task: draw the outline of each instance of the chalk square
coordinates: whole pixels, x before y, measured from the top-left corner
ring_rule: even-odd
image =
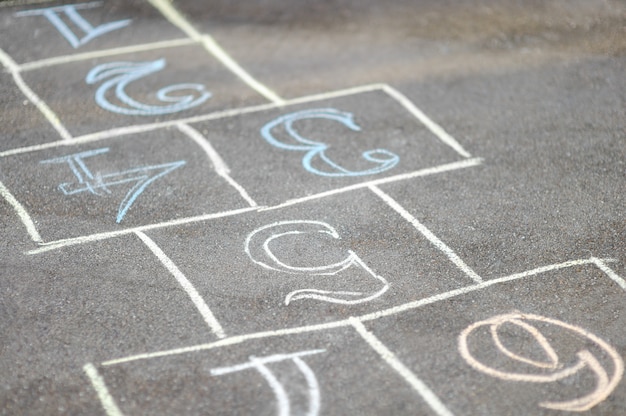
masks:
[[[280,414],[338,414],[349,415],[428,414],[428,408],[406,382],[380,358],[351,327],[306,333],[247,340],[227,346],[205,345],[207,349],[100,366],[98,369],[113,399],[125,415],[151,414],[156,415],[191,414],[231,415],[236,414],[273,415]],[[236,369],[247,366],[255,358],[261,362],[265,360],[265,370],[271,373],[265,377],[255,368]],[[273,375],[275,386],[270,386],[267,379]],[[279,403],[280,387],[285,391]],[[298,356],[300,362],[296,362],[289,356]],[[279,412],[289,407],[290,413]]]
[[[2,114],[2,128],[0,131],[0,152],[13,149],[59,140],[59,135],[52,127],[43,115],[39,111],[23,94],[16,85],[11,75],[4,73],[0,73],[0,96],[2,99],[0,102],[0,114]]]
[[[233,178],[244,187],[259,204],[277,204],[284,201],[370,181],[401,175],[466,159],[467,155],[458,153],[405,107],[412,104],[400,100],[381,87],[372,91],[355,93],[333,98],[309,99],[306,103],[290,105],[196,124],[196,128],[203,131],[231,169]]]
[[[49,149],[9,156],[0,159],[0,180],[24,208],[45,242],[106,232],[113,232],[143,225],[249,207],[248,203],[221,177],[216,173],[210,160],[199,145],[176,128],[172,128],[88,143],[54,147]]]
[[[195,287],[228,335],[324,323],[373,312],[464,286],[473,283],[409,223],[368,190],[358,190],[347,194],[333,196],[278,210],[246,213],[231,217],[149,231],[147,233]]]
[[[36,69],[21,73],[26,82],[33,90],[57,115],[65,127],[74,137],[134,125],[139,125],[179,119],[247,105],[266,103],[264,98],[245,84],[208,53],[205,49],[197,45],[166,48],[138,53],[116,55]]]
[[[156,9],[146,2],[128,2],[123,0],[91,1],[74,0],[74,1],[56,1],[37,4],[0,7],[0,47],[20,64],[55,57],[143,44],[173,39],[186,38],[185,34],[166,20]],[[42,10],[52,8],[56,10],[48,12],[55,21],[54,14],[61,21],[56,23],[64,29],[58,29],[45,14]],[[91,25],[93,32],[79,27],[78,22]],[[145,25],[140,25],[139,20],[150,21],[150,30],[145,30]],[[74,5],[74,12],[66,8]]]
[[[575,265],[497,284],[424,306],[365,323],[367,328],[383,341],[392,352],[426,384],[453,414],[542,415],[561,414],[556,408],[542,405],[551,403],[555,406],[581,398],[581,404],[590,404],[584,398],[594,392],[598,381],[588,364],[595,359],[611,383],[619,370],[610,353],[593,340],[594,336],[606,343],[622,360],[626,353],[624,290],[593,264]],[[607,398],[590,409],[589,414],[623,414],[626,410],[626,386],[622,380]],[[493,376],[475,367],[476,363],[509,375],[510,379]],[[568,370],[581,365],[581,351],[587,351],[593,356],[580,371],[572,371],[568,377]],[[572,404],[561,407],[563,411],[582,411],[582,407]],[[461,343],[467,345],[468,362],[460,352]],[[499,350],[491,331],[495,331],[502,346]],[[534,382],[522,381],[526,376],[536,376]]]

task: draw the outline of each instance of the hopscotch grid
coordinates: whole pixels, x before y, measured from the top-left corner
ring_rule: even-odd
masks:
[[[105,361],[99,364],[103,366],[113,366],[137,361],[205,351],[227,346],[239,344],[248,341],[274,337],[307,333],[352,326],[353,319],[362,322],[372,321],[385,317],[394,315],[453,298],[500,284],[540,275],[544,273],[582,265],[592,265],[597,266],[598,261],[605,264],[609,262],[618,262],[613,258],[598,259],[593,257],[586,259],[573,260],[541,267],[470,285],[457,289],[424,298],[378,311],[358,316],[330,322],[305,326],[258,332],[232,336],[214,342],[167,350],[133,355]]]
[[[192,127],[186,124],[180,123],[176,125],[180,131],[201,147],[211,162],[216,173],[221,177],[232,187],[237,190],[241,197],[252,207],[257,207],[258,205],[250,196],[243,186],[236,182],[230,175],[230,170],[223,159],[213,147],[209,141],[202,134]]]
[[[58,117],[43,100],[38,97],[21,77],[20,72],[59,64],[127,53],[200,43],[217,59],[249,86],[272,102],[272,107],[281,107],[289,103],[250,75],[218,45],[210,35],[197,32],[166,0],[147,0],[172,23],[189,35],[190,39],[175,40],[51,58],[18,65],[0,48],[0,61],[12,75],[19,89],[39,110],[59,133],[64,144],[73,139]],[[286,335],[346,326],[352,326],[356,331],[383,360],[403,377],[422,397],[438,415],[452,415],[442,402],[377,338],[364,327],[363,322],[398,313],[480,289],[499,283],[511,281],[545,272],[580,264],[593,264],[626,291],[626,282],[607,266],[606,262],[615,260],[592,258],[585,260],[578,260],[540,268],[485,282],[463,263],[467,270],[460,266],[477,284],[446,293],[371,314],[319,325],[282,330]],[[222,340],[208,345],[222,346],[242,342],[246,340],[264,337],[250,334],[228,338],[200,295],[168,256],[142,231],[135,229],[133,233],[137,235],[178,281],[194,302],[216,336]],[[401,104],[444,143],[466,158],[472,157],[457,141],[429,118],[401,93],[386,84],[381,88]],[[220,164],[221,158],[206,139],[192,127],[175,120],[166,125],[175,125],[203,148],[214,165],[216,172],[237,189],[253,208],[257,206],[244,189],[230,178],[228,168]],[[96,368],[89,362],[83,368],[109,416],[122,415]],[[17,211],[34,241],[42,241],[30,217],[23,208],[26,218],[20,212],[21,205],[0,182],[0,193]],[[366,186],[404,217],[395,205],[406,211],[373,183],[360,186]],[[6,2],[1,7],[49,2],[53,0],[32,0],[25,2]],[[102,365],[111,365],[131,360],[120,359],[106,362]],[[190,352],[204,349],[202,345],[185,349]],[[280,330],[264,332],[270,336],[280,335]],[[144,358],[154,358],[158,353],[146,354]],[[200,136],[205,142],[198,142],[194,136]],[[162,356],[173,355],[163,351]],[[0,157],[6,156],[2,151]],[[197,304],[199,298],[202,305]],[[153,128],[165,127],[161,125]]]
[[[17,148],[0,152],[0,158],[20,154],[43,150],[50,148],[86,143],[115,138],[127,135],[147,132],[180,124],[192,124],[258,112],[282,108],[283,106],[272,103],[223,110],[196,116],[151,123],[141,124],[110,129],[75,137],[70,141],[64,140]],[[383,84],[369,84],[366,85],[290,99],[285,102],[284,106],[301,104],[327,99],[337,98],[361,93],[374,91],[383,89]]]
[[[216,219],[256,211],[260,212],[278,209],[317,199],[322,199],[331,195],[335,195],[369,187],[384,183],[391,183],[414,178],[476,166],[481,164],[482,160],[477,158],[443,165],[438,167],[419,170],[414,172],[357,184],[285,202],[272,207],[262,206],[257,206],[222,212],[182,218],[159,223],[149,224],[120,230],[94,234],[52,241],[40,244],[39,248],[28,251],[24,254],[33,255],[70,246],[109,239],[126,235],[139,231],[144,231]]]
[[[212,333],[219,338],[225,338],[226,335],[221,325],[210,309],[203,298],[191,283],[175,264],[161,249],[153,240],[141,231],[134,232],[159,260],[162,264],[175,278],[181,287],[187,294],[211,330]]]
[[[441,240],[425,226],[420,222],[396,201],[390,196],[375,185],[371,185],[367,187],[384,202],[412,225],[427,239],[438,249],[447,256],[450,261],[454,264],[464,273],[475,282],[479,283],[484,280],[472,269],[446,244]]]
[[[65,146],[69,146],[116,138],[122,136],[175,126],[230,117],[279,108],[283,106],[272,103],[261,105],[221,111],[198,116],[162,122],[118,128],[73,138],[47,143],[0,152],[0,158]],[[293,199],[272,207],[259,207],[260,210],[277,209],[328,196],[342,193],[374,185],[384,184],[477,165],[482,164],[482,159],[474,158],[407,173],[356,184],[320,193],[302,198]],[[27,252],[31,254],[48,251],[57,247],[77,244],[76,241],[95,241],[152,228],[159,228],[165,224],[171,223],[175,224],[212,219],[213,213],[208,216],[187,217],[190,221],[183,219],[157,224],[151,224],[124,230],[65,239],[49,242],[43,247]],[[293,105],[381,90],[387,92],[390,87],[385,84],[378,83],[295,98],[285,101],[286,105]],[[7,67],[12,69],[12,74],[17,66],[9,57]],[[256,203],[249,195],[245,198],[252,207],[257,207]],[[26,227],[30,229],[32,221]],[[215,216],[220,217],[222,212]],[[229,216],[229,211],[224,214]],[[239,190],[239,186],[234,187]]]

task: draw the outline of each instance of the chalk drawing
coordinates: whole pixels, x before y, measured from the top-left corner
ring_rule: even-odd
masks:
[[[537,315],[515,312],[507,314],[500,315],[475,323],[463,330],[459,338],[459,352],[469,365],[475,369],[489,375],[503,380],[536,383],[553,383],[575,375],[586,369],[592,372],[596,379],[596,388],[590,393],[576,399],[560,402],[541,402],[538,406],[556,410],[582,412],[590,409],[607,398],[619,383],[623,375],[624,363],[618,352],[603,340],[581,328],[556,320]],[[550,324],[572,332],[586,340],[587,344],[593,344],[601,349],[612,360],[613,372],[610,378],[607,371],[596,357],[588,349],[583,349],[576,354],[578,361],[574,364],[567,366],[560,362],[556,352],[548,340],[533,323]],[[538,370],[538,374],[518,373],[496,369],[482,363],[473,356],[468,345],[468,339],[478,328],[488,327],[491,337],[491,341],[499,352],[503,354],[511,360],[523,364],[525,368],[534,367]],[[500,337],[499,331],[504,324],[514,325],[525,332],[535,340],[538,347],[545,353],[542,360],[528,358],[515,353],[505,346]]]
[[[42,15],[48,19],[73,48],[77,48],[106,33],[126,27],[131,23],[132,19],[121,20],[104,24],[94,27],[84,18],[79,14],[78,10],[96,8],[102,6],[102,1],[77,4],[72,4],[40,9],[28,10],[16,13],[17,17]],[[58,14],[63,14],[74,26],[84,32],[84,36],[79,38]]]
[[[289,235],[324,234],[336,239],[341,238],[335,229],[326,223],[318,221],[301,220],[276,222],[257,229],[247,236],[245,243],[245,252],[253,262],[267,269],[292,274],[308,274],[314,276],[332,276],[337,275],[353,267],[363,270],[383,286],[373,293],[368,293],[349,291],[331,291],[315,289],[303,289],[294,291],[288,294],[285,299],[286,305],[295,300],[304,299],[313,299],[333,303],[352,305],[370,301],[384,294],[388,290],[389,285],[386,279],[374,273],[361,259],[357,254],[350,250],[344,260],[331,264],[313,267],[292,266],[282,261],[272,252],[270,245],[273,241]]]
[[[109,148],[102,148],[94,150],[86,151],[41,161],[42,164],[68,164],[77,181],[60,183],[59,188],[64,194],[69,196],[84,192],[99,196],[104,196],[111,193],[110,187],[131,183],[135,183],[127,193],[119,206],[116,221],[120,223],[139,195],[153,182],[185,164],[184,160],[157,165],[144,166],[123,171],[103,174],[99,172],[94,174],[86,165],[84,159],[109,152]]]
[[[356,171],[349,170],[332,161],[325,153],[329,146],[324,143],[314,141],[301,136],[295,128],[294,123],[299,120],[318,118],[337,121],[354,131],[361,131],[360,127],[353,121],[353,114],[330,108],[324,109],[314,109],[295,112],[274,119],[261,128],[261,134],[266,141],[275,147],[286,150],[305,152],[302,162],[304,169],[314,174],[327,177],[349,177],[369,175],[380,173],[390,169],[397,165],[399,158],[396,154],[384,149],[376,149],[363,152],[361,157],[377,166],[366,170]],[[283,126],[286,131],[298,144],[291,144],[280,141],[274,135],[272,130],[279,126]],[[312,165],[316,161],[331,169],[327,171],[320,170]]]
[[[138,102],[127,95],[125,89],[129,83],[162,70],[166,65],[165,59],[159,59],[154,61],[142,62],[113,62],[96,66],[87,74],[86,81],[89,85],[104,81],[97,90],[95,98],[98,105],[107,110],[118,114],[149,116],[176,113],[200,105],[210,98],[212,94],[206,90],[203,85],[190,83],[177,84],[161,88],[156,94],[157,99],[166,103],[174,103],[169,105],[150,105]],[[111,103],[106,96],[111,89],[118,100],[129,107],[124,107]],[[183,90],[196,91],[187,95],[178,95]],[[177,93],[177,95],[170,95],[172,93]]]
[[[323,353],[324,349],[295,352],[290,354],[280,354],[264,357],[249,356],[249,362],[227,367],[218,368],[210,370],[213,376],[219,376],[249,369],[255,369],[261,374],[271,388],[275,396],[277,403],[277,414],[280,416],[289,416],[291,413],[291,404],[287,393],[283,385],[268,366],[268,364],[291,360],[303,375],[306,381],[309,401],[308,406],[307,416],[315,416],[319,413],[320,405],[320,392],[318,382],[314,373],[308,365],[301,357]]]

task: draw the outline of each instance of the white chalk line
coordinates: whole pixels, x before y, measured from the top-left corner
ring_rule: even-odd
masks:
[[[118,407],[114,399],[109,392],[104,380],[93,365],[94,364],[88,363],[83,368],[99,398],[103,408],[107,416],[123,416],[123,414]]]
[[[210,369],[211,375],[219,376],[248,369],[252,369],[256,368],[258,364],[264,365],[288,360],[305,356],[313,355],[325,352],[327,351],[324,349],[318,349],[314,350],[302,351],[289,354],[276,354],[271,356],[261,357],[255,357],[254,361],[251,361],[226,367]]]
[[[135,231],[135,233],[170,272],[190,298],[215,336],[225,339],[226,335],[222,327],[210,309],[201,295],[197,291],[193,285],[180,270],[175,264],[160,248],[153,240],[141,231]]]
[[[606,263],[607,260],[603,260],[598,258],[592,257],[591,259],[597,267],[601,270],[611,279],[619,286],[626,291],[626,280],[622,278],[616,273],[611,269],[610,269]]]
[[[265,211],[278,209],[312,200],[343,193],[383,183],[389,183],[402,180],[465,168],[482,164],[482,159],[475,158],[447,164],[410,173],[358,184],[305,197],[288,201],[279,205],[271,207],[263,206],[248,207],[229,211],[183,218],[159,223],[151,224],[115,231],[94,234],[47,242],[42,244],[39,248],[28,251],[24,254],[33,255],[69,246],[108,239],[122,236],[139,231],[145,231],[153,229],[163,228],[208,220],[241,214],[253,211],[257,211],[261,212]]]
[[[345,319],[326,323],[253,333],[229,337],[215,342],[149,353],[144,353],[106,361],[100,364],[104,366],[108,366],[143,360],[204,351],[226,346],[242,343],[246,341],[279,336],[300,334],[350,326],[353,322],[349,319]],[[497,284],[509,282],[533,276],[550,271],[558,270],[579,265],[596,264],[597,259],[591,258],[570,261],[549,265],[472,285],[446,292],[379,311],[351,318],[362,322],[366,322],[412,310],[424,306],[483,289]],[[611,262],[617,260],[611,259],[602,259],[601,262]]]
[[[106,361],[100,364],[103,366],[112,366],[142,360],[151,359],[196,352],[205,351],[221,347],[239,344],[246,341],[286,335],[293,335],[336,328],[345,327],[350,325],[349,320],[342,320],[323,324],[312,325],[308,326],[261,332],[229,337],[215,342],[151,353],[145,353]]]
[[[130,46],[107,49],[89,52],[54,57],[20,64],[17,69],[23,72],[62,64],[118,55],[140,52],[169,48],[197,44],[198,41],[187,38],[178,39],[162,41]]]
[[[14,74],[18,72],[19,72],[19,66],[5,51],[0,48],[0,62],[6,69],[9,73]]]
[[[207,114],[178,119],[159,122],[128,126],[106,130],[75,137],[70,141],[58,141],[18,148],[0,152],[0,157],[3,157],[43,150],[63,146],[86,143],[128,135],[146,132],[168,127],[174,126],[181,123],[188,124],[193,124],[205,121],[215,120],[257,112],[275,109],[283,106],[271,103],[233,109],[222,110]],[[337,98],[365,92],[369,92],[383,89],[383,84],[372,84],[368,85],[324,93],[287,100],[285,105],[289,105],[302,104],[326,99]]]
[[[30,216],[24,207],[11,193],[1,181],[0,183],[0,196],[4,198],[12,207],[25,227],[30,237],[34,242],[39,243],[43,243],[43,240],[38,232],[34,223]]]
[[[176,125],[180,131],[191,139],[202,148],[213,165],[215,172],[232,186],[251,207],[257,207],[258,205],[250,196],[243,186],[236,182],[230,175],[230,170],[225,162],[207,139],[202,134],[192,127],[184,123],[180,123]]]
[[[477,284],[464,287],[426,298],[361,316],[359,319],[364,322],[374,320],[431,304],[492,286],[500,283],[504,283],[536,275],[547,272],[566,268],[579,265],[596,264],[592,259],[581,259],[545,266],[499,278],[488,280]],[[603,261],[615,261],[612,259],[606,259]]]
[[[15,83],[22,92],[28,99],[44,116],[48,120],[52,126],[59,134],[63,140],[67,141],[72,140],[72,137],[63,125],[58,117],[46,103],[37,95],[34,92],[25,82],[19,72],[19,67],[12,58],[1,49],[0,50],[0,61],[9,71],[12,75]]]
[[[155,8],[159,10],[168,21],[180,29],[192,39],[201,42],[206,50],[246,84],[261,95],[273,103],[279,105],[285,104],[285,101],[273,91],[253,77],[245,70],[210,36],[206,34],[202,34],[196,30],[168,0],[148,0]]]
[[[422,381],[408,368],[398,359],[396,355],[383,344],[374,334],[367,330],[360,320],[353,318],[349,318],[350,323],[356,331],[382,359],[404,379],[415,390],[437,415],[442,416],[453,416],[453,414],[448,410],[444,404],[426,384]]]
[[[395,89],[388,85],[384,85],[383,90],[396,100],[401,104],[445,144],[449,146],[462,156],[467,158],[472,157],[460,144],[439,125],[433,121],[427,116],[405,96]]]
[[[313,101],[316,101],[341,97],[380,90],[384,90],[386,84],[377,83],[373,84],[369,84],[353,87],[333,91],[321,93],[300,97],[285,100],[285,105],[292,105],[306,103]]]
[[[250,87],[266,98],[271,102],[278,105],[284,105],[286,104],[285,100],[272,90],[257,80],[245,70],[210,36],[206,34],[202,36],[202,43],[205,48],[224,65]]]
[[[359,183],[315,194],[300,198],[292,199],[278,205],[269,207],[262,208],[258,211],[274,210],[301,203],[347,192],[360,189],[367,188],[378,185],[392,183],[404,180],[457,170],[481,165],[484,160],[480,158],[473,158],[441,165],[407,173]]]
[[[186,224],[201,221],[237,215],[256,210],[256,207],[246,207],[241,209],[201,215],[193,217],[182,218],[159,223],[134,227],[121,230],[101,233],[53,241],[41,244],[39,248],[28,251],[24,254],[31,255],[38,254],[52,250],[70,246],[103,240],[135,233],[173,226]]]
[[[455,264],[458,268],[475,282],[479,283],[484,280],[474,271],[448,246],[406,210],[395,200],[375,185],[369,185],[369,189],[411,224],[438,249],[446,255],[451,262]]]
[[[0,153],[0,157],[4,157],[37,151],[64,146],[82,144],[129,135],[137,134],[174,126],[181,123],[190,124],[229,117],[247,113],[276,108],[275,104],[266,104],[257,106],[230,110],[225,110],[198,116],[152,123],[128,126],[97,132],[75,137],[70,141],[57,141],[8,150]]]

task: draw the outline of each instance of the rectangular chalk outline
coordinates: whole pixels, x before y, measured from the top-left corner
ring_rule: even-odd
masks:
[[[249,341],[284,336],[316,332],[340,328],[350,327],[363,338],[364,342],[379,355],[383,362],[390,367],[414,389],[438,416],[451,416],[452,414],[423,381],[396,357],[381,341],[365,328],[364,323],[388,316],[395,315],[480,290],[497,284],[510,282],[536,276],[553,271],[584,265],[593,265],[610,280],[626,292],[626,281],[606,264],[616,260],[591,257],[541,267],[510,275],[477,283],[436,295],[355,317],[320,324],[251,333],[222,338],[214,342],[167,350],[133,355],[101,362],[98,366],[105,367],[146,360],[211,350],[243,343]],[[84,368],[90,368],[96,375],[92,383],[108,416],[117,416],[121,415],[102,377],[97,371],[92,363],[87,363]],[[113,407],[113,412],[108,412]]]
[[[385,93],[416,119],[417,123],[425,127],[443,144],[453,149],[462,159],[456,162],[448,163],[407,173],[366,181],[302,198],[286,201],[273,207],[258,207],[251,202],[251,208],[242,211],[274,209],[306,201],[370,186],[394,182],[437,173],[438,169],[442,172],[480,165],[483,159],[473,157],[460,146],[457,141],[427,116],[402,94],[387,84],[372,84],[286,100],[283,105],[273,103],[211,113],[193,117],[112,129],[75,138],[0,152],[0,158],[52,148],[72,146],[157,130],[205,121],[216,120],[274,109],[281,109],[287,106],[301,104],[371,92],[381,91]],[[22,206],[16,213],[27,229],[32,239],[40,245],[41,250],[36,249],[28,252],[32,254],[49,250],[45,247],[68,245],[62,243],[69,241],[93,241],[128,234],[137,230],[141,231],[170,223],[179,224],[186,221],[193,222],[238,213],[242,210],[235,210],[196,217],[188,217],[170,220],[162,223],[148,224],[137,227],[120,229],[115,231],[43,242],[33,239],[33,219]],[[227,179],[228,183],[242,195],[247,195],[244,189],[233,181]],[[7,188],[0,196],[10,199],[10,192]],[[15,208],[16,204],[10,203]]]

